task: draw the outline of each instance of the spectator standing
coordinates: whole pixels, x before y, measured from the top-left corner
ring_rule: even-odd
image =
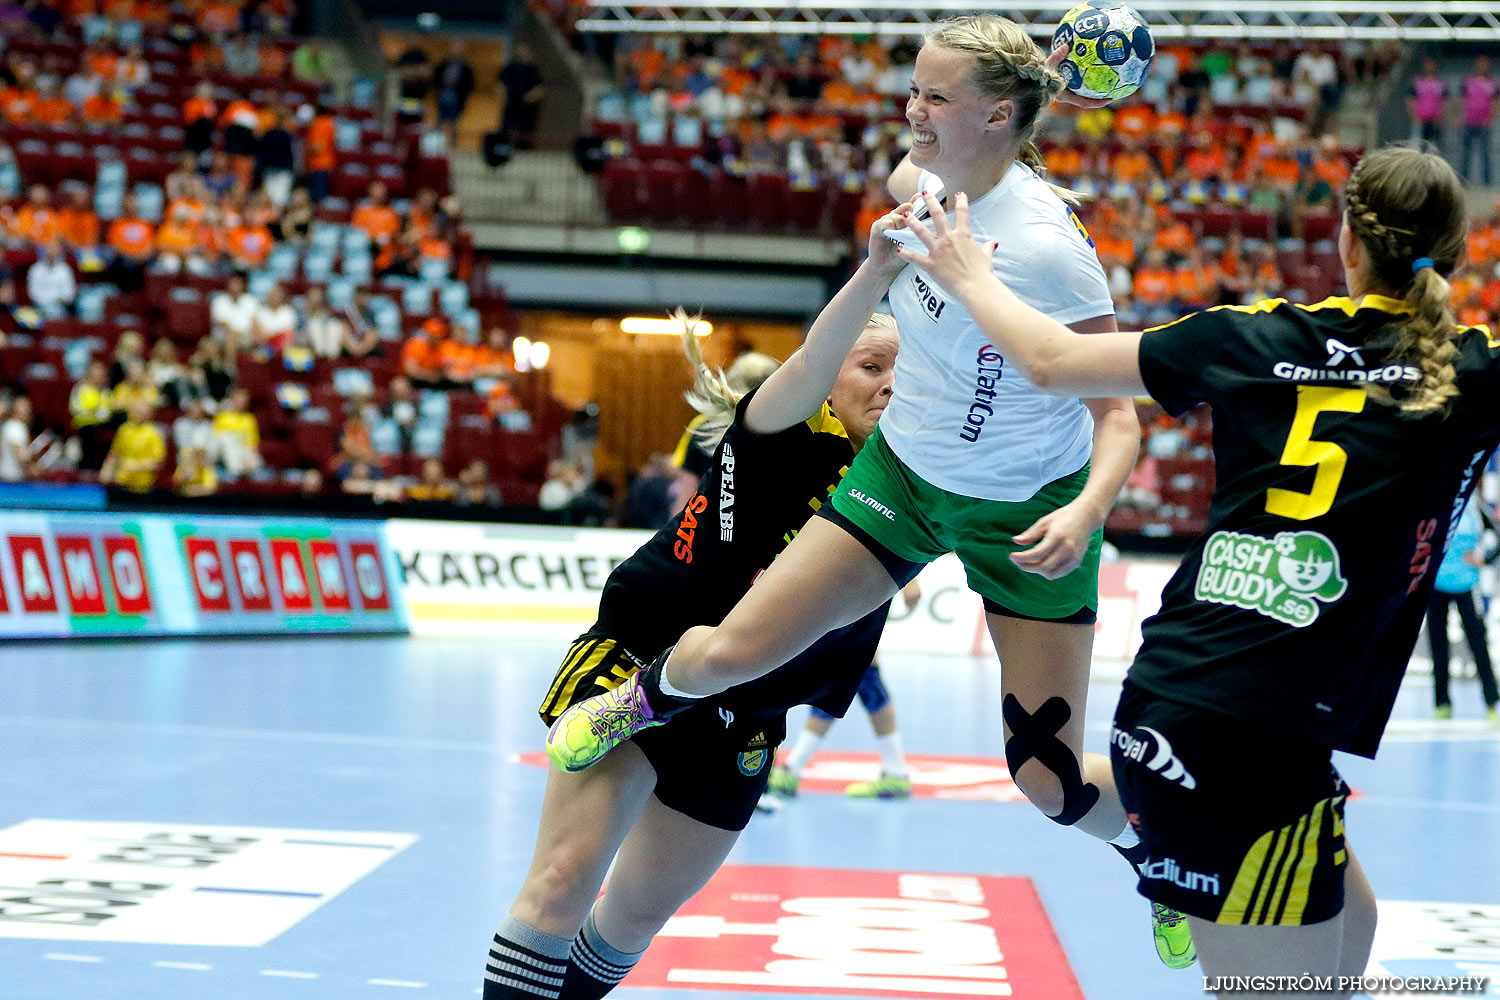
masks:
[[[1448,90],[1448,84],[1439,74],[1435,59],[1425,58],[1422,62],[1420,73],[1412,80],[1408,101],[1408,108],[1421,139],[1441,148],[1443,121]]]
[[[447,57],[437,64],[433,72],[433,86],[436,93],[438,122],[447,135],[450,145],[455,145],[457,137],[456,127],[475,85],[475,76],[472,66],[465,57],[465,46],[463,40],[455,39],[451,42]]]
[[[1449,692],[1449,653],[1448,622],[1450,605],[1457,608],[1465,636],[1475,663],[1489,722],[1500,721],[1500,696],[1493,671],[1483,618],[1475,599],[1483,559],[1478,550],[1483,528],[1474,500],[1470,496],[1437,571],[1426,622],[1433,664],[1435,715],[1438,719],[1451,719],[1452,708]]]
[[[1500,84],[1491,73],[1490,62],[1487,56],[1478,56],[1475,61],[1473,72],[1462,82],[1463,119],[1461,171],[1467,181],[1488,186],[1491,182],[1491,132],[1497,109],[1497,99],[1500,95]],[[1479,169],[1472,172],[1473,155],[1477,152],[1480,162]]]
[[[328,196],[330,176],[337,166],[336,129],[334,118],[327,108],[320,106],[312,121],[308,124],[304,137],[304,163],[306,171],[306,185],[313,203],[320,203]]]
[[[101,481],[114,484],[135,493],[147,493],[154,487],[159,469],[166,456],[165,440],[160,430],[151,420],[153,405],[145,399],[138,399],[129,407],[127,420],[117,431],[101,472]]]
[[[113,415],[107,365],[103,360],[93,359],[88,364],[84,378],[74,385],[70,393],[69,406],[72,427],[78,438],[80,446],[80,469],[98,471],[110,446],[107,432]]]
[[[34,460],[31,429],[32,415],[31,403],[26,396],[18,396],[10,403],[8,416],[0,410],[0,416],[6,417],[0,424],[0,481],[15,482],[29,478],[34,473]]]
[[[413,437],[419,418],[419,405],[410,381],[405,376],[397,375],[392,378],[389,385],[390,399],[381,412],[382,417],[391,422],[398,434],[400,450],[403,454],[412,451]]]
[[[296,173],[296,155],[294,139],[289,127],[288,117],[284,109],[278,108],[272,114],[270,127],[260,136],[255,152],[258,176],[273,206],[279,211],[288,203]]]
[[[38,260],[32,264],[27,273],[27,291],[32,304],[48,317],[64,316],[71,312],[76,296],[77,285],[75,276],[64,255],[61,246],[55,239],[46,243]]]
[[[213,95],[213,84],[205,79],[196,86],[192,97],[185,101],[182,110],[184,125],[184,148],[199,158],[213,147],[219,106]]]
[[[546,92],[541,73],[534,60],[529,45],[517,42],[513,48],[511,58],[499,74],[498,82],[504,104],[500,125],[502,141],[522,150],[533,147],[541,103]]]

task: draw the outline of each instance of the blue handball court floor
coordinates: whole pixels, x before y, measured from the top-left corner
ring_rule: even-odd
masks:
[[[563,649],[556,643],[333,637],[323,638],[0,645],[0,1000],[243,1000],[472,998],[478,994],[489,938],[518,886],[531,852],[545,772],[537,760],[543,731],[533,712]],[[967,657],[884,656],[919,794],[903,803],[848,800],[841,789],[877,769],[868,724],[856,707],[806,774],[802,794],[779,813],[754,819],[721,874],[676,917],[617,995],[627,1000],[751,1000],[783,996],[1159,1000],[1205,996],[1197,968],[1175,973],[1157,964],[1145,904],[1113,851],[1048,822],[1017,796],[1002,764],[997,666]],[[1394,975],[1474,975],[1500,982],[1500,727],[1485,725],[1475,682],[1457,681],[1453,722],[1432,722],[1430,680],[1410,676],[1378,761],[1342,757],[1338,764],[1356,793],[1347,810],[1350,837],[1381,897],[1382,923],[1372,971]],[[1089,748],[1103,751],[1119,680],[1098,679],[1091,694]]]

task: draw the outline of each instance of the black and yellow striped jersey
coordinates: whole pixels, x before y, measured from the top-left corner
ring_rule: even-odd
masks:
[[[744,427],[743,416],[754,391],[741,400],[736,414],[684,509],[612,573],[604,585],[594,632],[610,636],[635,655],[649,661],[694,625],[717,625],[836,488],[855,453],[841,424],[826,404],[810,419],[775,434],[759,435]],[[736,710],[760,710],[809,703],[840,717],[849,705],[874,652],[873,643],[861,639],[860,650],[834,671],[800,669],[778,670],[714,699]],[[877,639],[887,611],[882,608],[846,631],[846,638],[873,630]]]
[[[1446,537],[1500,436],[1500,417],[1494,410],[1500,370],[1500,345],[1483,326],[1460,331],[1454,363],[1460,394],[1447,418],[1412,418],[1366,393],[1367,382],[1402,391],[1420,377],[1415,367],[1392,360],[1395,321],[1408,310],[1399,300],[1371,295],[1298,305],[1274,298],[1250,307],[1217,307],[1143,334],[1138,358],[1146,388],[1173,415],[1204,402],[1212,408],[1217,481],[1207,526],[1164,591],[1162,610],[1143,625],[1143,643],[1129,677],[1161,698],[1202,706],[1364,756],[1374,755],[1419,629]]]

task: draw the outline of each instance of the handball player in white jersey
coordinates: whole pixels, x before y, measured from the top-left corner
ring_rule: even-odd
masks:
[[[1137,458],[1139,428],[1131,398],[1060,399],[1034,389],[988,342],[963,304],[948,296],[916,268],[891,266],[888,297],[902,334],[892,402],[838,490],[718,627],[695,627],[630,683],[574,706],[551,729],[548,752],[564,770],[584,769],[640,728],[660,723],[695,700],[761,676],[789,660],[830,630],[851,623],[885,602],[923,565],[950,551],[961,557],[971,588],[981,595],[1002,667],[1002,709],[1007,760],[1017,786],[1045,816],[1115,844],[1129,859],[1138,842],[1117,797],[1106,756],[1081,753],[1097,597],[1097,570],[1104,519]],[[950,214],[960,192],[969,196],[976,239],[998,242],[994,270],[1022,299],[1080,334],[1117,330],[1105,275],[1085,229],[1062,197],[1037,174],[1042,160],[1032,138],[1039,113],[1063,90],[1063,81],[1022,28],[998,15],[975,15],[942,21],[929,32],[916,61],[906,113],[914,136],[910,156],[891,174],[890,195],[925,215],[924,191],[942,198]],[[1180,914],[1157,912],[1158,949],[1169,966],[1189,963],[1192,949]],[[900,245],[921,246],[908,229],[886,234]]]

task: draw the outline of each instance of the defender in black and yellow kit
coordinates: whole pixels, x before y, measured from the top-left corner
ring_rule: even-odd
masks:
[[[807,655],[753,684],[695,706],[673,726],[644,730],[601,766],[580,774],[550,770],[531,869],[491,945],[483,989],[484,1000],[598,1000],[623,978],[667,919],[711,878],[745,827],[767,782],[788,709],[805,702],[837,716],[846,711],[872,658],[886,615],[882,609],[820,641]],[[757,388],[744,395],[703,364],[690,332],[683,339],[699,375],[689,399],[709,416],[697,428],[713,459],[683,511],[611,574],[602,593],[597,621],[569,650],[540,708],[548,723],[575,702],[603,692],[612,699],[635,687],[621,684],[671,645],[691,625],[719,621],[830,496],[888,402],[898,340],[893,319],[873,315],[888,281],[882,278],[894,259],[881,233],[899,222],[893,213],[876,224],[871,257],[818,317],[801,348]],[[687,332],[694,322],[679,314]]]
[[[1419,629],[1445,541],[1500,436],[1494,401],[1500,385],[1500,345],[1488,329],[1457,326],[1444,280],[1464,254],[1467,204],[1458,177],[1441,157],[1395,146],[1366,155],[1348,180],[1339,248],[1350,296],[1307,306],[1278,301],[1209,310],[1157,330],[1080,338],[1028,308],[988,273],[986,249],[975,245],[965,218],[921,228],[926,253],[901,252],[969,306],[1002,355],[1057,394],[1149,393],[1174,414],[1200,403],[1212,406],[1217,478],[1208,527],[1165,590],[1161,613],[1150,619],[1115,715],[1111,749],[1119,792],[1151,855],[1139,879],[1143,895],[1188,913],[1205,977],[1362,975],[1376,926],[1374,895],[1345,838],[1343,806],[1349,791],[1331,765],[1332,749],[1373,757]]]

